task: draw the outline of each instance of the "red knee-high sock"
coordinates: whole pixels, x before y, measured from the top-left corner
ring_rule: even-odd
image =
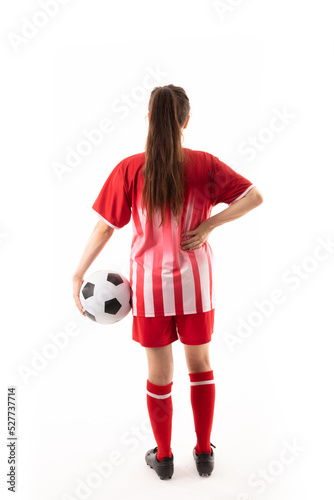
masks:
[[[156,385],[147,380],[147,404],[149,416],[154,436],[158,447],[157,458],[160,462],[165,457],[171,457],[172,455],[171,446],[172,418],[173,412],[172,399],[171,395],[173,382],[166,385]]]
[[[210,371],[194,373],[189,373],[191,390],[191,402],[194,418],[194,422],[197,439],[197,443],[195,449],[196,453],[199,454],[204,452],[211,453],[210,437],[212,428],[214,411],[215,397],[215,385],[214,381],[213,370]]]

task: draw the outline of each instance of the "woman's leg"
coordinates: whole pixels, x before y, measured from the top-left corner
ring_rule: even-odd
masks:
[[[211,370],[209,351],[210,342],[198,345],[184,345],[186,361],[189,373],[205,372]]]
[[[199,454],[204,452],[211,453],[211,448],[210,439],[213,421],[215,398],[215,386],[213,372],[211,368],[209,354],[209,348],[210,342],[199,345],[184,345],[186,360],[189,373],[191,389],[190,392],[197,441],[195,449],[196,453]]]
[[[147,407],[154,436],[158,447],[157,458],[160,462],[165,457],[172,457],[171,444],[172,420],[173,410],[171,392],[174,367],[172,349],[172,343],[166,346],[155,348],[145,348],[147,356],[148,364],[147,395]]]
[[[148,364],[148,380],[154,384],[159,385],[165,385],[171,382],[173,378],[174,368],[172,348],[172,343],[168,345],[163,347],[152,348],[146,347],[146,351]]]

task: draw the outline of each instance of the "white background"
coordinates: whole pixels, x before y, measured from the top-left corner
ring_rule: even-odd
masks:
[[[1,380],[1,497],[13,498],[7,490],[7,386],[17,386],[17,499],[28,500],[103,499],[204,498],[233,500],[329,498],[332,490],[333,450],[332,368],[333,234],[332,140],[333,134],[333,39],[331,2],[253,0],[216,2],[193,0],[64,1],[50,14],[44,14],[47,2],[18,0],[1,5],[1,139],[0,227]],[[172,481],[161,481],[144,462],[145,451],[155,445],[148,419],[146,404],[146,351],[131,339],[132,314],[113,326],[96,325],[79,314],[72,298],[72,277],[86,242],[98,219],[91,207],[111,169],[123,158],[145,150],[147,102],[153,86],[171,83],[184,87],[190,99],[191,115],[183,146],[212,153],[253,182],[265,197],[262,205],[237,221],[218,227],[208,238],[216,257],[216,322],[210,351],[216,384],[216,408],[211,440],[216,446],[216,466],[211,478],[199,478],[191,455],[195,440],[189,393],[189,380],[181,342],[174,343],[175,371],[173,389],[174,411],[172,445],[176,468]],[[129,276],[129,255],[132,232],[131,224],[114,234],[87,273],[112,268]],[[85,138],[83,130],[93,130],[107,117],[115,127],[77,166],[57,177],[54,162],[65,163],[66,153]],[[114,460],[107,478],[97,474],[96,465]],[[126,97],[130,99],[123,114],[111,107]],[[244,153],[251,138],[256,136],[260,149]],[[268,314],[260,313],[255,301],[267,304]],[[146,76],[152,69],[160,74],[159,82]],[[249,325],[247,335],[240,336],[241,321]],[[55,348],[56,333],[67,345]],[[286,116],[285,122],[272,119],[278,112]],[[269,131],[272,123],[280,124],[280,131]],[[274,294],[281,296],[281,304],[271,302]],[[223,203],[213,210],[213,214],[227,207]],[[320,242],[330,242],[318,253]],[[149,81],[152,87],[144,89],[143,81]],[[294,454],[283,450],[295,446]]]

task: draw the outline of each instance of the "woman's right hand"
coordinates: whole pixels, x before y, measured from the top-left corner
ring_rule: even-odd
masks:
[[[79,297],[80,290],[83,282],[84,282],[84,278],[80,276],[74,275],[72,279],[73,283],[73,297],[76,305],[80,313],[84,316],[86,316],[83,311],[84,311]]]
[[[192,236],[185,241],[181,241],[181,246],[182,250],[194,250],[200,248],[205,242],[208,238],[213,228],[209,226],[208,220],[204,220],[203,222],[199,224],[195,230],[189,231],[182,234],[181,237],[186,236]]]

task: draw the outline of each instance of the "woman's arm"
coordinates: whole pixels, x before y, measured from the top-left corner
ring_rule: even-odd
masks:
[[[253,187],[244,197],[238,200],[233,202],[225,209],[219,213],[207,219],[208,226],[211,230],[218,226],[234,220],[244,215],[261,204],[263,202],[263,198],[261,194],[257,188]]]
[[[73,283],[73,296],[80,313],[84,315],[82,306],[79,297],[80,288],[84,280],[84,276],[87,270],[102,250],[114,231],[114,228],[108,225],[100,219],[97,223],[85,247],[77,268],[72,277]]]
[[[242,198],[233,202],[225,209],[219,213],[203,221],[195,230],[184,233],[180,236],[191,236],[191,238],[181,242],[181,246],[182,250],[194,250],[200,248],[208,238],[211,232],[214,228],[223,224],[234,220],[246,214],[246,213],[260,205],[263,201],[263,197],[256,187],[254,187]]]

